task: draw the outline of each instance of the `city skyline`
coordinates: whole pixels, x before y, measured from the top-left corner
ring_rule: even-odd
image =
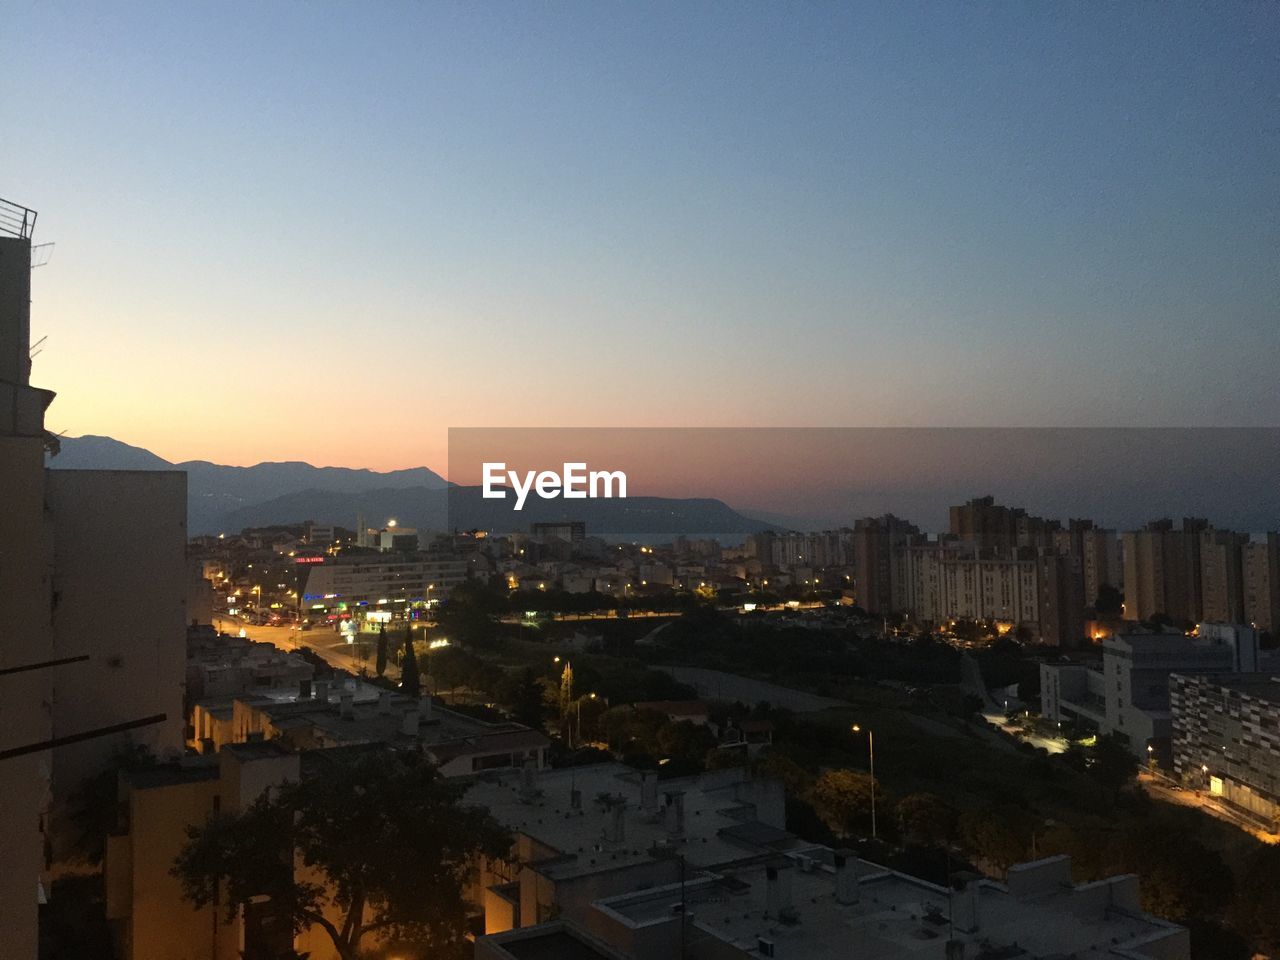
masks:
[[[240,465],[277,458],[388,469],[441,462],[449,425],[1271,425],[1280,417],[1271,360],[1280,348],[1275,270],[1280,159],[1274,116],[1276,8],[1225,4],[1096,10],[914,6],[743,11],[706,7],[471,9],[438,6],[335,9],[319,18],[302,8],[140,5],[108,11],[74,4],[12,12],[23,41],[0,69],[0,82],[25,94],[6,100],[8,193],[41,212],[37,239],[58,244],[52,262],[34,273],[36,377],[60,387],[52,429],[118,436],[177,461],[198,456]]]

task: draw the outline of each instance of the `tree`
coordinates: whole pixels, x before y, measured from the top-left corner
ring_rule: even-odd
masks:
[[[1250,933],[1260,946],[1273,954],[1280,951],[1280,847],[1268,846],[1255,851],[1245,864],[1238,897],[1232,909],[1232,919],[1236,926]]]
[[[1110,618],[1119,617],[1123,611],[1124,596],[1116,587],[1106,583],[1099,585],[1094,605],[1099,617]]]
[[[573,689],[574,685],[572,664],[566,661],[561,677],[560,688],[560,710],[561,728],[564,729],[573,700]]]
[[[188,828],[188,838],[171,871],[181,881],[185,897],[197,907],[222,902],[230,919],[249,903],[269,903],[279,921],[289,923],[295,933],[318,925],[327,933],[341,960],[356,960],[369,935],[424,946],[435,956],[465,955],[466,905],[461,893],[475,854],[501,858],[509,854],[511,838],[483,809],[461,803],[465,786],[443,779],[431,764],[415,754],[376,750],[332,760],[322,772],[264,793],[242,812],[214,815],[202,825]]]
[[[832,830],[847,837],[856,822],[870,814],[874,781],[869,775],[847,769],[834,769],[823,773],[815,782],[811,792],[812,805]]]
[[[967,811],[960,816],[958,824],[960,837],[966,848],[979,858],[985,859],[1002,871],[1023,859],[1027,851],[1029,832],[1025,827],[1027,818],[1023,810],[1016,808],[1002,808]]]
[[[535,729],[541,729],[545,716],[545,693],[544,688],[532,667],[526,667],[516,678],[512,678],[502,683],[502,699],[518,722]]]
[[[388,654],[388,646],[385,627],[385,623],[380,623],[378,632],[376,654],[376,672],[377,676],[382,677],[386,670]]]
[[[1131,821],[1113,843],[1111,854],[1115,872],[1131,872],[1139,874],[1143,908],[1159,916],[1178,921],[1215,915],[1232,898],[1233,876],[1219,853],[1178,828],[1154,827],[1145,819]]]
[[[416,654],[414,648],[412,633],[412,624],[408,623],[406,627],[404,642],[404,651],[401,664],[401,689],[406,695],[416,698],[421,694],[421,683]]]
[[[922,792],[908,795],[896,804],[896,812],[903,837],[911,842],[926,846],[940,847],[950,842],[955,832],[956,812],[945,800],[935,794]]]
[[[753,771],[756,776],[781,782],[786,796],[794,798],[800,798],[807,794],[812,784],[812,777],[802,766],[778,748],[770,747],[763,752],[753,765]]]
[[[1089,775],[1112,794],[1113,798],[1118,798],[1122,787],[1135,775],[1137,768],[1137,760],[1130,751],[1126,741],[1115,733],[1098,737],[1087,765]]]

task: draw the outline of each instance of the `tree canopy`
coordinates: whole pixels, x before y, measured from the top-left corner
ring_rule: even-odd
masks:
[[[186,898],[199,908],[220,901],[230,917],[247,904],[267,902],[280,923],[291,923],[294,933],[315,926],[325,929],[342,960],[355,960],[367,936],[430,950],[433,957],[465,952],[466,910],[461,891],[475,855],[507,856],[512,839],[483,809],[462,804],[463,786],[442,778],[431,764],[416,754],[374,750],[326,758],[323,772],[265,792],[243,811],[219,814],[188,830],[188,840],[171,871],[181,880]]]

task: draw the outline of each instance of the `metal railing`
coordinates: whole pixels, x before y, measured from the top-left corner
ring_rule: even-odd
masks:
[[[32,236],[38,212],[7,200],[0,198],[0,234],[26,239]]]

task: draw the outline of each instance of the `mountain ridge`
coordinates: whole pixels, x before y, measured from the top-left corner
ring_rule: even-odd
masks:
[[[402,525],[434,530],[479,528],[504,532],[527,529],[530,523],[568,520],[562,501],[531,500],[520,514],[514,514],[504,502],[481,498],[479,487],[455,487],[426,466],[383,472],[362,468],[318,467],[302,461],[264,461],[252,466],[220,465],[207,460],[168,461],[151,452],[107,436],[62,437],[61,453],[46,460],[52,469],[140,469],[185,471],[188,479],[188,530],[193,535],[237,531],[244,528],[313,521],[352,528],[361,513],[374,525],[394,516]],[[574,506],[572,519],[584,520],[590,532],[683,534],[744,533],[778,528],[770,523],[742,515],[715,498],[630,497],[625,499],[581,501]]]

